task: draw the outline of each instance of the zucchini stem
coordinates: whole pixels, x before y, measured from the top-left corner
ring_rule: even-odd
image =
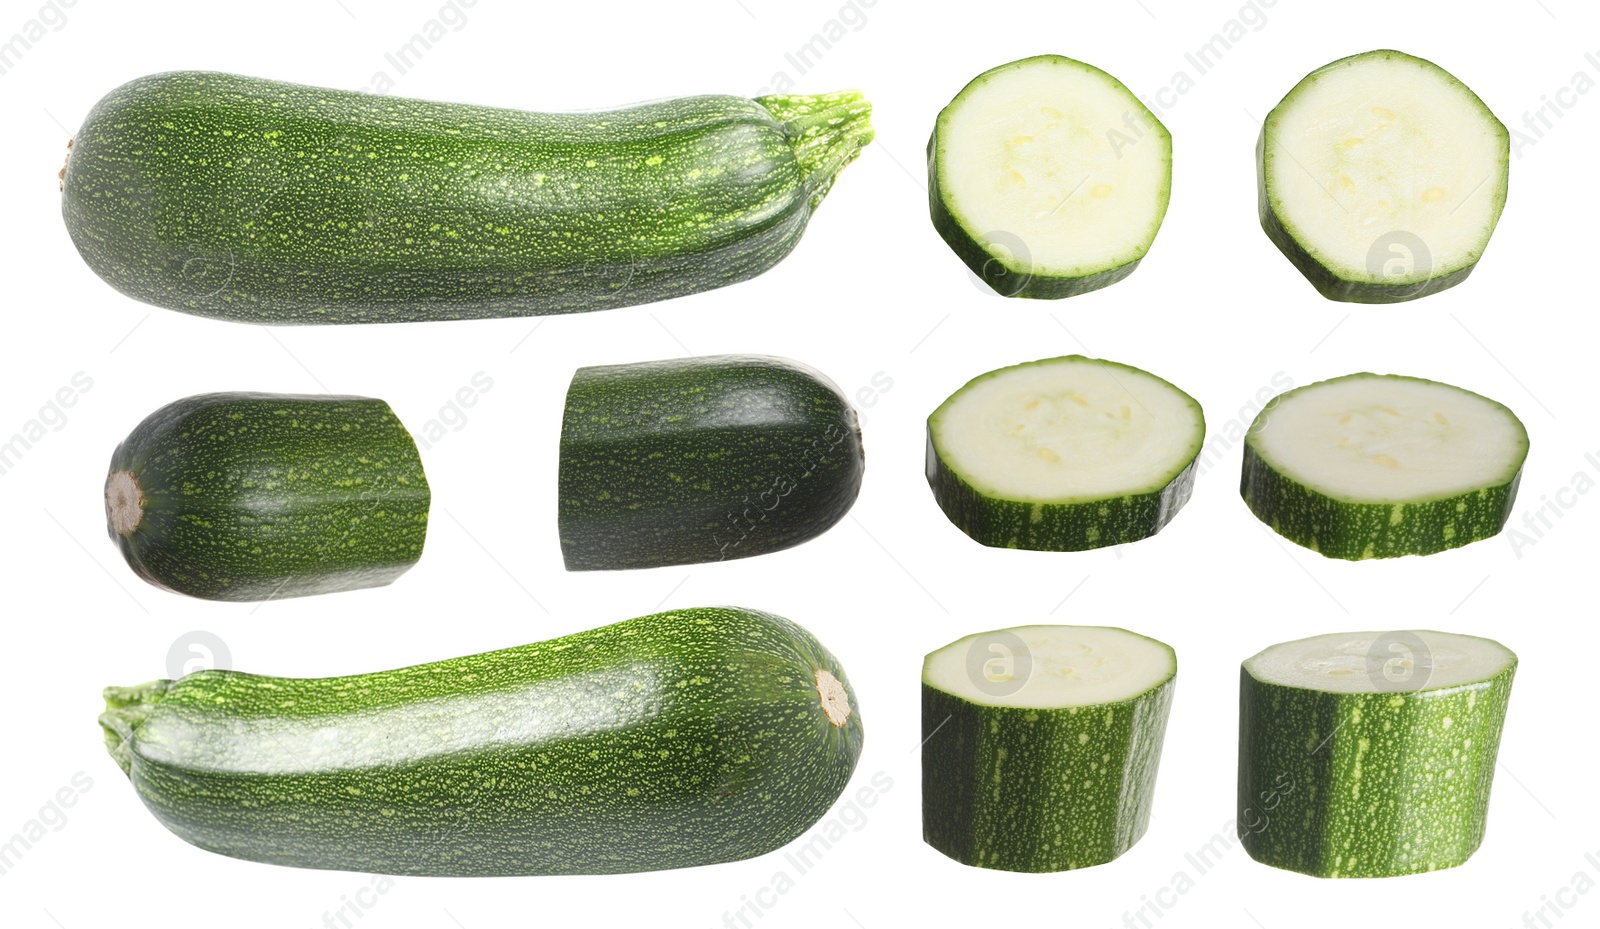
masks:
[[[814,210],[827,194],[838,174],[875,137],[870,121],[871,105],[859,91],[840,91],[831,93],[811,95],[770,95],[756,98],[785,128],[805,180],[810,205]]]
[[[104,740],[108,752],[126,774],[130,774],[131,752],[129,745],[133,733],[146,719],[174,682],[170,680],[158,680],[131,687],[108,687],[102,692],[108,708],[97,719],[104,732]]]
[[[73,145],[73,139],[69,139],[67,146],[67,154],[64,159],[63,165],[58,174],[58,190],[64,192],[64,188],[65,176],[70,162],[71,152]]]
[[[133,533],[142,522],[144,498],[140,487],[133,473],[127,470],[119,470],[108,475],[105,492],[105,501],[109,525],[116,536],[127,536]]]
[[[816,687],[824,713],[830,722],[836,727],[844,727],[852,711],[848,692],[840,681],[827,669],[817,669],[815,673]]]

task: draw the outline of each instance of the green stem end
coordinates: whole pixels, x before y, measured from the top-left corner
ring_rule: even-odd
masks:
[[[875,136],[870,122],[871,106],[859,91],[840,91],[831,93],[811,95],[778,94],[755,98],[786,128],[808,190],[810,206],[815,209],[828,193],[837,175]]]
[[[169,680],[158,680],[131,687],[108,687],[102,692],[108,709],[98,719],[103,731],[107,751],[127,775],[131,772],[131,742],[134,732],[150,714],[174,682]]]

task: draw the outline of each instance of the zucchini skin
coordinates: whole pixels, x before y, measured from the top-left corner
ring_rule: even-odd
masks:
[[[934,423],[944,405],[929,416],[926,434],[925,474],[938,506],[958,529],[985,546],[1042,551],[1081,551],[1132,542],[1151,537],[1165,527],[1192,496],[1199,456],[1204,446],[1204,415],[1198,403],[1189,397],[1202,426],[1187,464],[1165,486],[1150,492],[1088,500],[1027,502],[986,496],[945,463],[934,444]],[[944,403],[950,403],[964,390],[983,379],[1011,370],[1005,367],[976,377]],[[1156,376],[1120,363],[1097,360],[1103,366],[1135,371],[1144,376]],[[1183,392],[1163,379],[1157,378],[1179,393]],[[1027,364],[1039,364],[1060,359],[1045,359]],[[1064,356],[1078,360],[1084,356]]]
[[[1482,844],[1499,741],[1515,669],[1514,662],[1496,676],[1480,683],[1445,689],[1369,694],[1330,693],[1260,682],[1245,669],[1241,671],[1238,795],[1240,840],[1253,859],[1271,866],[1325,878],[1397,876],[1459,866]]]
[[[1081,551],[1133,542],[1153,536],[1166,526],[1192,495],[1198,455],[1170,482],[1158,491],[1079,503],[1023,502],[985,497],[939,459],[930,435],[927,447],[927,478],[937,502],[950,521],[970,538],[986,546],[1041,551]]]
[[[837,387],[819,372],[787,359],[768,356],[728,355],[579,368],[567,393],[560,446],[558,527],[567,570],[612,570],[730,560],[782,550],[816,538],[843,518],[858,497],[864,470],[864,452],[857,414]]]
[[[1374,376],[1363,372],[1297,387],[1270,402],[1255,419],[1245,436],[1240,493],[1253,514],[1284,538],[1332,559],[1355,560],[1434,554],[1498,535],[1510,517],[1523,470],[1522,464],[1504,483],[1436,499],[1393,503],[1358,502],[1336,499],[1300,483],[1276,470],[1255,448],[1255,438],[1275,404],[1290,393],[1341,380]],[[1500,407],[1516,420],[1509,409],[1487,398],[1481,398]],[[1528,444],[1524,430],[1524,457]]]
[[[250,601],[320,594],[389,584],[419,561],[425,542],[431,494],[414,441],[384,401],[360,397],[283,395],[238,392],[197,395],[168,404],[143,420],[113,452],[108,477],[108,531],[131,568],[143,579],[163,589],[211,600]],[[137,484],[141,514],[137,526],[126,532],[110,510],[112,486],[118,474],[129,474]]]
[[[1510,517],[1521,475],[1521,468],[1507,483],[1438,499],[1405,503],[1360,503],[1337,500],[1298,483],[1272,469],[1247,441],[1243,456],[1241,495],[1255,516],[1281,536],[1327,557],[1350,560],[1434,554],[1498,535]]]
[[[728,862],[770,852],[802,834],[828,810],[847,784],[862,747],[859,712],[835,726],[820,705],[816,673],[825,669],[853,696],[839,663],[809,633],[782,617],[746,609],[704,608],[654,614],[540,643],[386,672],[315,680],[272,678],[213,669],[136,688],[109,688],[102,722],[108,747],[156,818],[182,839],[212,852],[272,864],[390,874],[452,876],[621,873]]]
[[[1266,176],[1266,153],[1269,131],[1275,112],[1294,98],[1298,90],[1323,72],[1352,60],[1377,55],[1407,59],[1437,69],[1470,93],[1470,88],[1430,61],[1393,50],[1379,50],[1350,56],[1332,62],[1306,76],[1290,90],[1263,122],[1256,144],[1256,158],[1259,219],[1266,235],[1323,297],[1332,301],[1377,304],[1405,302],[1447,290],[1465,281],[1482,255],[1477,255],[1466,265],[1416,283],[1384,284],[1346,278],[1325,266],[1306,249],[1277,215],[1268,192]],[[1509,177],[1510,145],[1509,132],[1482,100],[1473,93],[1485,115],[1498,127],[1503,140],[1502,165],[1506,167],[1495,195],[1497,199],[1496,224],[1506,201]]]
[[[969,866],[1024,872],[1052,872],[1099,865],[1118,858],[1143,836],[1148,826],[1159,761],[1176,676],[1135,698],[1115,703],[1051,710],[980,705],[923,683],[922,688],[922,765],[924,841],[949,857]]]
[[[747,99],[729,96],[688,97],[599,112],[547,114],[383,97],[210,72],[172,72],[140,78],[113,91],[95,105],[76,137],[63,178],[63,214],[70,234],[87,264],[118,291],[148,303],[212,318],[271,324],[327,324],[519,316],[590,311],[667,299],[746,280],[770,268],[793,249],[836,174],[870,140],[869,105],[856,93]]]

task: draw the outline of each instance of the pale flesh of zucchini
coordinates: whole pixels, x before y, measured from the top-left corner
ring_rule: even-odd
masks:
[[[1083,501],[1161,489],[1194,459],[1204,433],[1203,419],[1192,399],[1166,381],[1137,369],[1077,355],[1002,369],[968,385],[935,414],[933,442],[943,463],[979,492],[1011,500],[1053,502]]]
[[[1060,709],[1124,702],[1146,693],[1173,676],[1176,662],[1173,651],[1162,643],[1117,627],[1034,625],[965,637],[928,655],[922,679],[929,686],[974,703],[1017,708]]]
[[[1299,483],[1337,500],[1364,503],[1400,503],[1446,497],[1504,483],[1519,470],[1528,448],[1525,428],[1506,407],[1469,391],[1433,381],[1398,376],[1358,375],[1323,382],[1285,394],[1262,414],[1251,428],[1251,446],[1271,467]]]
[[[1139,261],[1148,250],[1164,217],[1170,188],[1171,142],[1162,126],[1124,85],[1101,70],[1061,56],[1038,56],[995,69],[970,83],[941,115],[936,137],[937,186],[946,208],[978,245],[1014,272],[1050,277],[1087,278]]]
[[[1448,689],[1493,679],[1517,660],[1512,652],[1494,640],[1452,633],[1418,630],[1405,632],[1358,632],[1327,634],[1273,645],[1245,662],[1245,668],[1255,679],[1264,683],[1330,693],[1361,694]]]
[[[1265,206],[1309,257],[1339,281],[1398,287],[1415,286],[1469,269],[1478,261],[1498,220],[1505,198],[1509,137],[1504,126],[1469,88],[1435,64],[1397,52],[1379,51],[1339,60],[1306,77],[1269,115],[1263,131],[1262,162]]]

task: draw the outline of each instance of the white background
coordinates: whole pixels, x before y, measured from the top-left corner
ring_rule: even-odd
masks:
[[[1573,903],[1562,926],[1600,922],[1600,893],[1578,894],[1600,878],[1600,816],[1592,804],[1593,566],[1600,498],[1573,493],[1575,474],[1600,477],[1593,405],[1595,144],[1600,95],[1566,92],[1578,71],[1600,81],[1597,13],[1577,0],[1527,0],[1456,15],[1456,3],[1277,3],[1204,75],[1185,59],[1242,10],[1237,2],[991,3],[929,8],[902,0],[854,1],[845,34],[803,75],[786,59],[842,12],[837,2],[519,4],[480,0],[404,75],[384,59],[439,13],[439,1],[323,0],[253,4],[58,1],[48,30],[0,78],[5,203],[0,438],[22,427],[79,371],[92,380],[65,418],[0,479],[7,700],[0,785],[0,841],[23,828],[75,777],[90,784],[0,881],[4,925],[86,929],[113,924],[312,926],[357,899],[363,928],[589,924],[713,927],[750,899],[771,903],[752,924],[888,927],[909,923],[1117,926],[1148,899],[1162,900],[1160,926],[1517,925],[1548,896]],[[396,94],[552,111],[703,92],[760,93],[783,71],[801,93],[860,86],[873,102],[878,139],[843,175],[793,256],[752,282],[672,302],[579,316],[366,327],[268,329],[191,317],[124,299],[85,269],[62,228],[55,175],[71,132],[100,95],[134,76],[171,69],[215,69],[358,90],[388,71]],[[150,818],[100,744],[100,687],[166,677],[169,647],[194,629],[221,637],[237,669],[307,677],[381,669],[538,640],[664,608],[740,604],[785,614],[812,629],[850,669],[869,736],[851,793],[879,772],[893,784],[813,870],[797,876],[780,854],[713,868],[608,877],[374,881],[367,875],[282,869],[226,859],[186,846]],[[1297,384],[1366,369],[1440,378],[1505,402],[1533,436],[1513,526],[1548,499],[1572,504],[1529,546],[1504,536],[1426,559],[1331,562],[1267,533],[1239,500],[1237,445],[1200,476],[1193,501],[1159,537],[1119,549],[1069,555],[987,550],[962,537],[934,506],[922,476],[924,417],[967,378],[1002,365],[1076,351],[1129,363],[1167,377],[1202,401],[1213,435],[1247,424],[1256,395],[1280,372]],[[1341,629],[1431,627],[1497,637],[1521,655],[1484,846],[1464,868],[1388,881],[1321,881],[1257,865],[1236,846],[1204,875],[1186,860],[1234,816],[1237,665],[1274,641]],[[386,398],[415,434],[479,371],[494,381],[459,429],[422,451],[435,499],[424,560],[390,588],[260,605],[214,604],[162,592],[135,579],[105,536],[100,490],[111,449],[148,412],[180,396],[215,390],[358,393]],[[754,560],[626,573],[564,573],[555,534],[556,447],[564,388],[575,366],[674,357],[688,353],[780,353],[822,368],[848,391],[893,381],[861,402],[869,468],[853,514],[814,543]],[[923,653],[979,628],[1049,621],[1124,625],[1174,644],[1181,668],[1150,831],[1127,855],[1106,867],[1052,875],[994,874],[957,865],[920,842],[918,672]],[[1344,55],[1387,45],[1432,59],[1468,83],[1512,128],[1559,91],[1572,108],[1513,158],[1509,203],[1484,260],[1464,287],[1390,308],[1324,302],[1265,238],[1256,222],[1253,153],[1259,118],[1307,71]],[[1176,142],[1172,205],[1149,257],[1127,282],[1061,303],[1006,301],[979,290],[928,223],[922,153],[937,110],[977,72],[1046,50],[1089,60],[1151,98],[1185,71],[1194,87],[1160,111]],[[40,14],[36,0],[4,3],[0,39]],[[788,894],[767,892],[779,870],[795,879]]]

